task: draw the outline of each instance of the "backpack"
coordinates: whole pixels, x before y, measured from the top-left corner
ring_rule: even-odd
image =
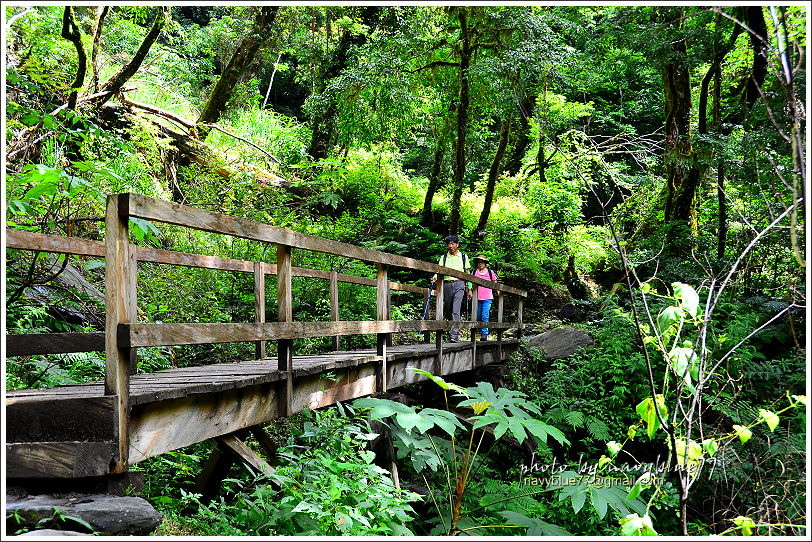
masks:
[[[491,268],[487,267],[489,268],[486,268],[489,274],[490,280],[492,282],[494,282],[494,274]],[[472,273],[473,275],[473,272],[476,270],[473,270]]]

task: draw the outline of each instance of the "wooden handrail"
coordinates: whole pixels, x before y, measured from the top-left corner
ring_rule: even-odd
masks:
[[[376,392],[386,392],[391,371],[387,367],[391,333],[436,331],[435,373],[443,374],[444,353],[443,333],[453,328],[476,329],[487,327],[496,330],[499,338],[503,329],[516,328],[521,337],[524,290],[484,280],[470,274],[433,263],[303,234],[282,228],[134,194],[108,195],[104,242],[6,229],[7,248],[103,257],[105,261],[106,324],[104,333],[18,335],[10,343],[12,356],[27,353],[60,353],[105,348],[104,392],[112,411],[112,429],[115,451],[109,471],[114,474],[126,471],[130,463],[131,440],[130,415],[130,376],[135,373],[138,348],[148,347],[236,342],[255,342],[257,358],[265,359],[265,341],[276,340],[278,362],[274,376],[285,383],[275,392],[278,403],[273,410],[280,416],[290,415],[298,405],[294,396],[294,380],[302,377],[293,370],[294,339],[351,335],[377,335],[374,378]],[[137,322],[136,266],[138,261],[253,273],[255,322],[241,323],[190,323],[142,324]],[[276,263],[246,261],[137,246],[130,242],[129,218],[140,218],[273,244],[276,249]],[[453,277],[493,289],[498,296],[498,318],[496,322],[448,321],[443,320],[443,283],[445,277]],[[436,320],[402,321],[390,320],[390,295],[392,289],[421,293],[428,299],[430,289],[389,281],[392,268],[402,268],[437,274]],[[292,280],[294,276],[329,280],[331,320],[324,322],[298,322],[293,319]],[[293,249],[301,249],[371,263],[377,268],[375,279],[291,266]],[[340,321],[338,308],[338,281],[376,287],[376,321]],[[265,276],[276,274],[277,322],[266,322]],[[503,323],[504,293],[518,296],[517,322]],[[477,359],[476,337],[472,332],[471,367]],[[37,339],[55,344],[35,344]]]
[[[477,322],[458,322],[453,327],[468,328],[489,327],[498,331],[522,325],[521,298],[527,295],[524,291],[499,283],[494,283],[436,264],[298,233],[290,230],[130,193],[110,196],[115,201],[119,223],[126,227],[126,218],[131,216],[174,224],[261,241],[277,243],[277,247],[299,248],[378,264],[377,279],[342,274],[331,271],[293,267],[287,262],[290,276],[317,278],[331,281],[331,292],[338,281],[381,288],[381,270],[389,266],[402,267],[438,273],[440,286],[444,275],[462,278],[474,284],[491,288],[499,293],[510,293],[519,296],[519,312],[515,324],[503,323],[503,295],[498,295],[498,321],[485,324]],[[334,336],[361,334],[384,334],[413,331],[447,331],[452,324],[443,320],[442,307],[438,307],[436,321],[400,322],[386,319],[368,322],[341,322],[331,299],[331,322],[263,322],[259,315],[265,300],[262,304],[256,304],[257,322],[252,324],[136,324],[128,314],[130,322],[116,323],[117,346],[121,348],[215,342],[258,341],[258,354],[264,352],[259,343],[268,340],[288,340],[301,337]],[[277,264],[263,263],[130,245],[128,261],[165,264],[255,273],[255,285],[263,283],[256,274],[277,274]],[[103,257],[107,255],[105,242],[30,232],[6,227],[6,242],[8,248]],[[98,336],[86,340],[79,338],[83,333],[19,335],[13,339],[17,355],[98,350]],[[429,295],[430,289],[385,280],[388,290],[400,290]],[[378,316],[388,315],[388,294],[378,294]],[[38,347],[32,341],[38,337],[53,340],[54,346]],[[128,305],[135,303],[134,283],[126,285]],[[438,291],[438,303],[442,303],[442,292]],[[108,390],[113,384],[108,374]],[[217,332],[218,325],[224,332]]]
[[[258,241],[270,242],[280,245],[361,260],[366,262],[423,271],[451,276],[521,297],[526,297],[528,292],[503,284],[482,280],[467,273],[436,264],[398,255],[363,248],[358,246],[299,233],[286,228],[280,228],[261,223],[135,194],[119,194],[121,212],[128,216],[171,224]]]
[[[102,257],[105,256],[104,242],[88,240],[80,238],[37,233],[9,228],[5,228],[7,248]],[[176,265],[186,267],[253,273],[255,262],[251,261],[188,253],[149,247],[137,246],[135,250],[135,259],[140,262]],[[315,278],[330,280],[330,271],[297,267],[292,267],[293,277]],[[377,286],[376,279],[336,273],[338,282],[370,286]],[[409,284],[390,282],[389,289],[424,294],[427,288]],[[276,264],[267,263],[264,267],[266,274],[277,275]]]
[[[392,319],[382,321],[340,321],[306,322],[288,321],[257,323],[176,323],[154,324],[119,324],[118,329],[118,344],[123,347],[130,348],[175,345],[208,344],[231,342],[252,342],[262,340],[287,340],[301,338],[425,331],[448,331],[452,326],[468,329],[487,327],[493,329],[507,329],[515,327],[514,323],[467,321],[456,322],[432,320],[398,321]]]

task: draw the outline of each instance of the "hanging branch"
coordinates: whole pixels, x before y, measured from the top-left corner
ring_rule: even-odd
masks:
[[[99,73],[98,60],[98,55],[100,47],[101,37],[101,32],[105,18],[109,11],[110,7],[108,6],[103,6],[98,8],[98,14],[94,32],[92,52],[92,61],[93,71],[92,88],[94,93],[98,92],[99,82],[98,71]]]
[[[84,82],[87,69],[87,55],[84,48],[80,31],[73,17],[72,6],[65,6],[63,14],[63,23],[61,35],[64,38],[72,42],[76,48],[78,64],[75,78],[72,84],[68,100],[68,109],[75,109],[77,103],[78,93]]]
[[[130,62],[126,64],[115,74],[103,84],[101,90],[115,93],[122,89],[125,83],[137,72],[153,44],[157,39],[167,20],[169,18],[170,8],[165,6],[160,8],[157,14],[150,30],[144,39]],[[110,94],[100,98],[96,105],[98,108],[105,103],[109,98]]]

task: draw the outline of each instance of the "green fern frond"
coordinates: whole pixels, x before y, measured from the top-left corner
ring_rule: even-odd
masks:
[[[575,428],[579,428],[584,427],[586,419],[583,413],[579,411],[571,411],[567,413],[565,418],[565,422]]]
[[[580,428],[584,427],[585,417],[583,413],[579,411],[574,411],[561,407],[557,407],[547,411],[545,414],[550,424],[561,424],[565,423],[569,425],[573,428]]]
[[[586,420],[586,428],[589,434],[594,438],[600,440],[609,440],[611,437],[608,425],[601,420],[590,416]]]

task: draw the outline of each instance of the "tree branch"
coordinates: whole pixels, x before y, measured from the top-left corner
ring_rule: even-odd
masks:
[[[157,39],[169,15],[170,11],[170,7],[161,7],[157,14],[150,30],[144,39],[130,62],[125,65],[114,75],[106,82],[102,86],[102,91],[118,92],[129,79],[133,75],[137,72],[153,44]],[[100,100],[96,105],[99,107],[105,103],[109,97],[109,95]]]
[[[77,57],[78,63],[76,75],[70,90],[67,107],[70,109],[75,109],[77,102],[78,93],[84,82],[87,69],[87,56],[83,45],[80,31],[74,19],[71,6],[65,6],[63,13],[63,24],[61,34],[62,37],[72,42],[77,52]]]

